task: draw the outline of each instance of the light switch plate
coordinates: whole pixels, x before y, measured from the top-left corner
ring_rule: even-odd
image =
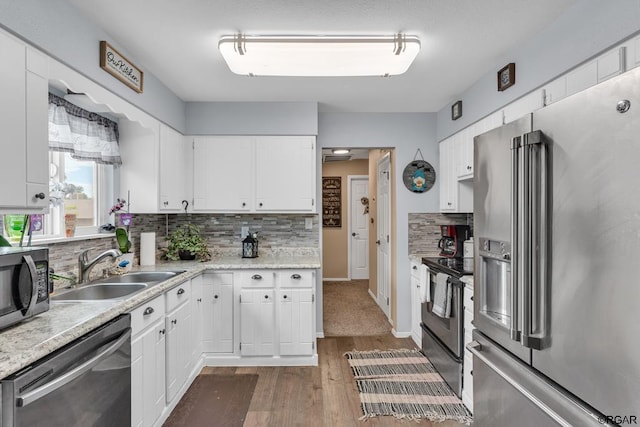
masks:
[[[311,230],[313,226],[313,219],[311,218],[305,218],[305,229],[307,230]]]

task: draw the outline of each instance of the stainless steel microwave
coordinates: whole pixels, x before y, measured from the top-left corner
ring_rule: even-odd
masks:
[[[48,249],[40,247],[0,247],[0,329],[5,328],[34,316],[49,309],[49,278]]]

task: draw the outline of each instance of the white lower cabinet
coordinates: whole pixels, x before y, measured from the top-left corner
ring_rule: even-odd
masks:
[[[227,272],[223,273],[205,273],[202,277],[202,308],[199,319],[201,334],[201,339],[202,351],[206,353],[232,353],[234,350],[234,334],[233,319],[234,314],[233,285],[233,273]]]
[[[314,312],[313,308],[314,304],[314,295],[312,289],[302,289],[286,288],[278,291],[279,332],[280,336],[279,341],[279,353],[281,356],[290,355],[312,355],[315,347],[315,339],[313,325]]]
[[[166,338],[166,402],[170,403],[176,396],[178,391],[187,379],[191,364],[192,346],[192,317],[191,308],[189,304],[191,287],[190,281],[187,281],[170,290],[165,293],[165,299],[167,314],[165,318]]]
[[[240,316],[241,320],[240,329],[240,353],[244,356],[274,356],[275,318],[274,289],[242,289],[240,293]]]
[[[421,322],[421,304],[420,273],[419,269],[421,264],[416,261],[410,261],[411,268],[410,272],[411,296],[411,336],[416,345],[421,346],[421,342],[422,332],[420,324]]]
[[[132,427],[152,426],[161,415],[165,407],[165,341],[164,298],[160,296],[131,312],[131,323],[132,331],[131,354],[132,364],[131,368],[132,382]]]

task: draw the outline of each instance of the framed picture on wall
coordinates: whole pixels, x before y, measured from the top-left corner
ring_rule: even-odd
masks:
[[[341,177],[322,177],[322,205],[323,211],[322,222],[323,227],[328,228],[342,228],[341,185]]]

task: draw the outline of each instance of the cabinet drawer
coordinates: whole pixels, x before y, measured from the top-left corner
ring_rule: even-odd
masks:
[[[163,317],[165,313],[165,305],[163,296],[159,296],[154,299],[142,305],[131,311],[131,321],[132,335],[134,336],[152,324],[157,320]]]
[[[203,277],[204,283],[216,285],[233,285],[233,273],[231,272],[219,273],[205,273]]]
[[[313,284],[313,270],[284,270],[276,272],[276,280],[280,287],[311,287]]]
[[[274,272],[271,270],[253,270],[244,272],[238,273],[240,277],[240,285],[243,287],[273,287],[275,282],[274,281]]]
[[[191,285],[190,281],[187,281],[169,290],[165,293],[166,301],[166,311],[170,312],[184,302],[188,301],[190,297],[191,289]]]

